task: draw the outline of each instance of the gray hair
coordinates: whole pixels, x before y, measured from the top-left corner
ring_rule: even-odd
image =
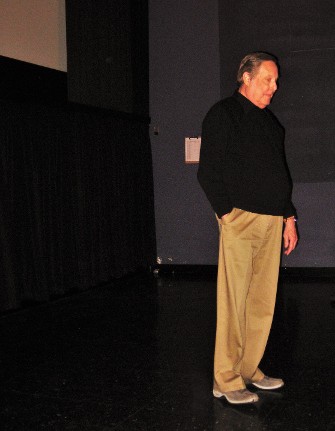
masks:
[[[278,59],[274,55],[264,52],[255,52],[245,56],[241,61],[238,71],[237,76],[237,82],[240,87],[243,83],[243,74],[246,72],[250,73],[251,77],[254,77],[256,73],[262,62],[267,61],[271,61],[275,63],[278,68]]]

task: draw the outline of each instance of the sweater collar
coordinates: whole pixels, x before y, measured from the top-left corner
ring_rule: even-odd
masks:
[[[240,91],[236,90],[233,95],[236,99],[242,106],[245,113],[247,113],[252,109],[257,108],[255,109],[260,109],[248,99],[240,93],[238,92]]]

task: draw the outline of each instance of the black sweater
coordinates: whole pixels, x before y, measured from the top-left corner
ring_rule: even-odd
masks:
[[[260,109],[239,93],[235,92],[233,96],[220,101],[213,106],[207,114],[202,124],[202,136],[198,180],[215,212],[219,217],[231,211],[233,207],[260,214],[280,215],[287,217],[295,214],[295,210],[291,202],[292,185],[285,158],[283,142],[284,138],[284,131],[273,115],[267,108]]]

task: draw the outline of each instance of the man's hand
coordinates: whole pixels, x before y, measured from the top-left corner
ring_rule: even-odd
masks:
[[[286,223],[285,222],[285,227],[283,235],[284,241],[284,246],[285,250],[283,254],[288,255],[294,250],[296,246],[298,241],[298,237],[295,224],[295,220],[293,219],[288,219]]]

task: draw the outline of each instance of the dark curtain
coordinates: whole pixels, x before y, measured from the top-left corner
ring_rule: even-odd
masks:
[[[75,291],[83,290],[100,284],[138,269],[147,267],[153,263],[155,254],[155,235],[153,201],[152,164],[147,121],[128,116],[117,116],[111,112],[76,108],[72,105],[62,106],[50,106],[1,100],[0,105],[1,125],[0,130],[1,148],[0,185],[1,189],[0,210],[0,256],[1,260],[0,277],[0,311],[9,310],[33,301],[45,301]]]

